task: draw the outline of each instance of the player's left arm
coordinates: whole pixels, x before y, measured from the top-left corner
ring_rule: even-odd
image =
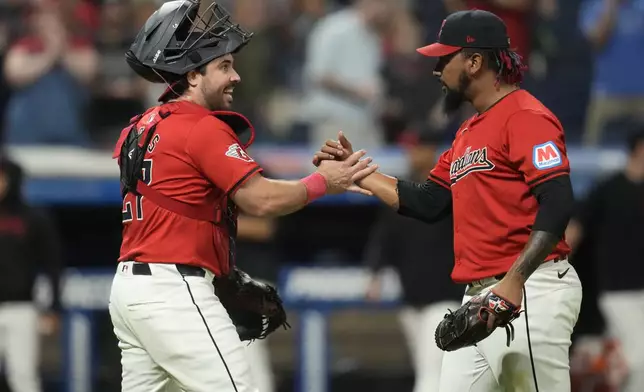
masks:
[[[546,181],[531,190],[539,202],[539,209],[528,242],[508,273],[523,284],[528,278],[541,264],[563,237],[566,228],[574,207],[574,199],[570,177],[565,174]]]
[[[569,175],[570,169],[563,132],[559,123],[554,118],[534,111],[524,110],[513,115],[508,122],[506,128],[507,133],[506,146],[509,159],[523,175],[525,181],[530,187],[532,193],[538,201],[539,207],[527,244],[503,280],[508,286],[499,284],[501,290],[507,289],[511,294],[499,293],[507,295],[510,302],[520,303],[523,284],[553,250],[562,238],[574,208],[574,195]]]

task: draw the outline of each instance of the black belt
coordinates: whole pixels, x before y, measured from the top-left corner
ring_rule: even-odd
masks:
[[[199,267],[182,264],[173,264],[179,273],[183,276],[190,276],[205,277],[206,272],[203,268]],[[148,263],[134,262],[132,265],[132,275],[152,275],[152,272]]]
[[[495,275],[493,278],[500,281],[501,280],[505,277],[507,273],[500,273],[502,274]],[[557,263],[561,261],[566,260],[566,257],[558,257],[547,262],[552,261],[555,263]],[[487,278],[484,278],[482,279],[475,280],[478,281],[483,280]]]

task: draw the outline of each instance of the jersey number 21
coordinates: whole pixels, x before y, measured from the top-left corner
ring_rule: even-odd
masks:
[[[134,218],[133,210],[131,201],[130,201],[133,196],[132,194],[128,194],[124,199],[123,205],[122,216],[122,222],[131,222]],[[152,181],[152,166],[153,164],[152,159],[144,159],[142,167],[142,180],[145,184],[150,185]],[[144,215],[143,213],[142,202],[143,196],[136,196],[135,201],[136,219],[140,221],[143,220]]]

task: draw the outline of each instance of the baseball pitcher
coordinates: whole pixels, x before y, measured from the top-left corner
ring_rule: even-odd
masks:
[[[424,183],[414,183],[375,172],[357,183],[403,215],[430,222],[435,221],[447,211],[453,214],[455,264],[451,276],[455,282],[467,284],[462,307],[448,312],[435,331],[436,344],[446,352],[443,359],[439,392],[543,391],[554,392],[570,392],[569,353],[571,335],[580,311],[582,290],[576,271],[568,262],[569,247],[564,239],[564,232],[572,211],[574,201],[563,129],[555,115],[529,93],[519,87],[524,69],[521,59],[511,48],[505,24],[494,14],[479,10],[455,12],[444,21],[437,43],[418,49],[421,54],[439,59],[434,73],[442,83],[447,111],[458,109],[467,100],[478,112],[460,126],[450,149],[444,152]],[[352,153],[351,145],[342,134],[337,142],[330,139],[314,159],[315,165],[325,160],[341,160]]]

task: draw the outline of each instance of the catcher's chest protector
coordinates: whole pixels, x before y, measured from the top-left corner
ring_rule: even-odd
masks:
[[[143,196],[161,208],[192,219],[207,221],[219,226],[225,226],[233,245],[236,234],[236,224],[237,208],[231,200],[220,201],[214,205],[198,206],[190,205],[168,197],[152,188],[143,182],[143,164],[145,156],[159,123],[170,116],[177,108],[176,104],[171,103],[150,109],[146,112],[131,119],[130,123],[122,132],[116,147],[114,158],[118,158],[122,197],[129,193]],[[242,145],[246,148],[251,145],[254,139],[254,129],[251,123],[243,116],[235,112],[217,111],[210,114],[227,124],[236,134]],[[234,249],[230,248],[230,258],[231,268],[234,263]]]
[[[156,127],[161,120],[169,116],[172,113],[168,111],[161,111],[160,107],[156,107],[143,114],[135,117],[131,120],[129,125],[123,132],[119,141],[120,149],[118,157],[118,161],[120,169],[120,177],[122,196],[125,196],[129,192],[139,195],[137,190],[139,182],[142,178],[143,162],[145,157],[145,153],[154,135]]]

